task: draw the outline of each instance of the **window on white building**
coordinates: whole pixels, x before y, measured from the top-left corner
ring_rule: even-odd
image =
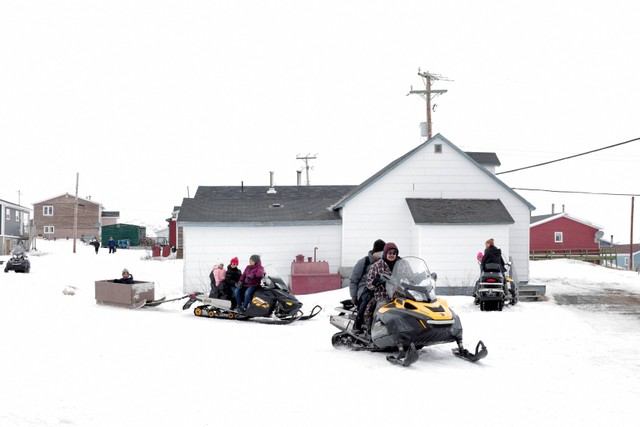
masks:
[[[562,243],[563,241],[563,232],[555,232],[554,235],[554,241],[557,243]]]
[[[53,216],[53,210],[54,212],[53,206],[43,206],[43,215],[46,216]]]

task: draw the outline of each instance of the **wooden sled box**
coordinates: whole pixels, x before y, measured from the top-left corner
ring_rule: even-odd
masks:
[[[130,308],[136,308],[144,304],[144,301],[153,301],[155,297],[154,292],[154,282],[134,281],[132,285],[116,283],[111,280],[95,281],[95,295],[96,303],[100,304]]]

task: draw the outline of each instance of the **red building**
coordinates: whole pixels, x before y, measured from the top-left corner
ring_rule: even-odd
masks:
[[[530,224],[530,251],[540,252],[545,251],[564,251],[578,249],[595,250],[599,250],[599,238],[603,236],[600,231],[600,227],[583,220],[578,219],[563,212],[563,213],[538,216],[532,216]]]

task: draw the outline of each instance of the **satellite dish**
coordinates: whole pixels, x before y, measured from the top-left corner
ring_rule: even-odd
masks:
[[[597,231],[595,234],[595,238],[597,239],[601,239],[604,235],[604,232],[602,231]]]

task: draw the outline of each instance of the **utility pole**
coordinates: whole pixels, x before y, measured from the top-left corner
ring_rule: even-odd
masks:
[[[76,251],[76,240],[77,236],[78,216],[78,189],[79,177],[79,173],[77,173],[76,176],[76,189],[75,193],[74,212],[74,218],[73,241],[73,252],[75,255]]]
[[[312,156],[308,154],[305,156],[296,155],[296,159],[305,161],[306,177],[306,181],[307,181],[306,185],[308,186],[310,185],[309,176],[309,169],[311,168],[309,165],[309,160],[311,160],[316,159],[317,153]]]
[[[439,95],[447,92],[447,90],[440,90],[432,89],[432,82],[440,80],[452,81],[439,75],[427,72],[421,72],[419,68],[418,75],[422,78],[425,85],[425,90],[413,90],[413,86],[407,95],[416,94],[426,100],[426,115],[427,139],[432,138],[432,127],[431,114],[435,109],[436,105],[431,106],[431,100]]]
[[[630,262],[629,265],[629,269],[630,271],[634,271],[634,262],[633,257],[634,253],[633,248],[633,232],[634,226],[633,228],[634,222],[634,201],[635,197],[633,196],[632,195],[631,202],[631,218],[630,239],[630,251],[629,258]]]

